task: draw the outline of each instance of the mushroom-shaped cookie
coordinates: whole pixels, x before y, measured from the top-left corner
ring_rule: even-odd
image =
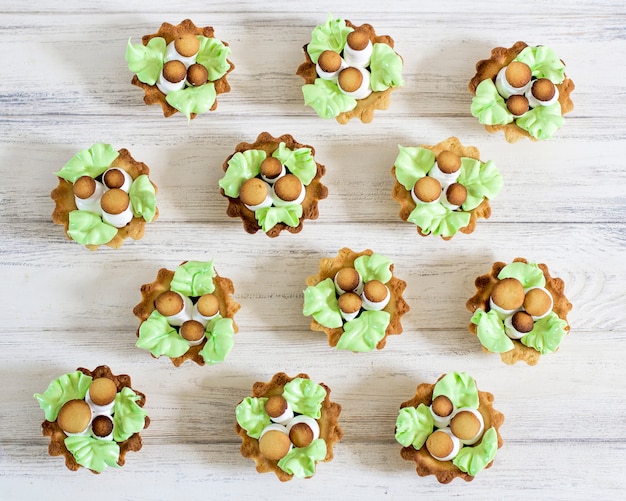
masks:
[[[93,372],[81,367],[74,372],[65,374],[51,382],[44,393],[33,395],[46,415],[42,427],[43,435],[50,437],[49,454],[53,456],[64,455],[67,468],[76,472],[81,466],[88,468],[94,473],[99,473],[108,467],[119,467],[124,465],[126,452],[140,450],[142,446],[140,431],[149,426],[150,420],[143,408],[145,401],[145,395],[133,389],[129,375],[114,375],[107,366],[99,366]]]
[[[213,364],[224,361],[234,344],[234,335],[238,330],[233,317],[241,306],[231,298],[235,288],[231,280],[218,275],[211,260],[207,262],[193,261],[183,262],[174,272],[164,268],[159,270],[155,281],[141,286],[142,301],[134,307],[133,312],[141,321],[137,333],[138,339],[135,346],[149,351],[156,358],[164,355],[170,358],[175,366],[179,366],[186,360],[192,360],[200,365]]]
[[[476,73],[467,86],[473,95],[471,112],[487,130],[492,133],[502,129],[508,142],[515,142],[522,137],[528,137],[533,140],[549,139],[562,125],[564,121],[563,115],[573,110],[573,104],[569,96],[575,85],[565,74],[565,65],[552,48],[544,46],[530,46],[520,41],[509,48],[497,47],[492,50],[490,59],[482,60],[476,64]]]
[[[125,238],[130,237],[136,240],[143,237],[146,223],[158,218],[158,210],[156,206],[156,187],[148,177],[149,169],[144,163],[135,161],[126,149],[115,150],[110,144],[98,143],[89,148],[80,151],[56,173],[59,179],[58,185],[50,194],[56,205],[51,218],[55,224],[63,225],[68,238],[86,246],[89,250],[95,250],[101,245],[117,248],[121,247]]]
[[[164,22],[156,34],[142,36],[142,44],[132,44],[129,38],[126,53],[128,68],[134,73],[131,83],[143,89],[145,93],[144,102],[149,105],[157,103],[161,105],[164,114],[167,118],[180,110],[188,119],[193,119],[198,114],[215,110],[217,106],[217,95],[231,91],[226,77],[235,67],[227,58],[231,52],[228,44],[215,38],[213,27],[198,28],[191,20],[187,19],[176,26]]]
[[[403,447],[400,453],[404,460],[415,461],[417,474],[421,476],[435,475],[440,483],[448,483],[458,477],[470,482],[482,469],[491,467],[498,448],[502,446],[502,439],[498,431],[504,420],[504,415],[494,409],[492,403],[494,398],[491,393],[478,391],[474,379],[465,373],[453,372],[440,377],[436,384],[420,384],[413,398],[401,404],[399,415],[396,422],[395,438]]]
[[[340,124],[345,124],[352,118],[357,117],[364,123],[372,122],[375,109],[388,109],[390,102],[390,94],[393,89],[403,86],[402,74],[403,60],[393,49],[395,43],[390,36],[377,36],[374,29],[369,23],[357,26],[345,19],[336,19],[329,15],[325,23],[316,27],[312,33],[312,40],[302,48],[307,60],[298,67],[297,74],[306,81],[302,88],[305,104],[312,107],[321,118],[335,118]]]
[[[415,224],[420,235],[440,235],[445,241],[451,238],[459,231],[469,234],[475,230],[477,218],[489,218],[491,214],[490,200],[494,199],[502,188],[503,182],[502,177],[492,161],[482,162],[477,148],[469,146],[465,148],[456,137],[451,137],[433,146],[404,147],[399,145],[400,151],[391,170],[396,181],[391,196],[401,204],[400,217],[404,220]]]
[[[410,310],[402,295],[407,283],[393,275],[394,266],[391,260],[368,249],[359,253],[343,247],[335,258],[324,258],[320,261],[319,274],[307,278],[306,282],[308,286],[304,293],[303,315],[312,316],[311,330],[325,332],[328,338],[329,345],[338,349],[359,352],[366,352],[384,348],[388,335],[402,333],[401,317]]]
[[[495,262],[490,273],[480,276],[475,280],[476,294],[467,301],[466,308],[473,313],[469,327],[470,332],[478,337],[484,351],[489,352],[500,353],[502,360],[509,365],[523,360],[530,365],[535,365],[541,355],[557,351],[563,338],[571,330],[567,321],[567,315],[572,306],[564,294],[564,284],[561,279],[551,277],[545,264],[528,263],[526,259],[516,257],[510,265],[503,262]]]
[[[291,480],[294,476],[300,478],[309,478],[316,473],[316,463],[330,461],[333,457],[333,445],[340,440],[343,434],[338,422],[341,406],[330,401],[330,389],[323,383],[317,384],[305,374],[298,374],[294,379],[283,373],[276,373],[269,383],[258,382],[254,384],[251,397],[244,398],[236,407],[236,433],[242,438],[241,453],[244,457],[253,459],[256,463],[256,469],[260,473],[273,471],[281,481]]]
[[[325,167],[315,161],[313,147],[299,143],[290,135],[286,134],[276,138],[265,132],[260,134],[253,144],[243,142],[237,145],[235,152],[228,157],[223,165],[224,177],[219,181],[220,193],[230,201],[226,212],[230,217],[241,217],[245,230],[249,233],[255,233],[260,229],[270,237],[276,237],[284,230],[294,233],[301,232],[305,219],[318,219],[318,202],[328,196],[328,190],[321,182],[321,178],[326,172]]]

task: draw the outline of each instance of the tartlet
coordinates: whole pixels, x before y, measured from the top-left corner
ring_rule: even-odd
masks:
[[[128,451],[139,451],[142,446],[140,431],[149,426],[150,420],[143,408],[146,400],[145,395],[131,387],[131,378],[127,375],[114,375],[107,366],[99,366],[93,372],[83,368],[78,369],[72,373],[65,374],[51,382],[44,393],[33,395],[45,413],[45,420],[42,425],[42,434],[50,438],[49,451],[50,456],[64,456],[67,468],[74,471],[78,470],[81,466],[89,469],[94,473],[100,473],[108,467],[122,467],[125,463],[125,456]]]
[[[146,223],[155,220],[158,216],[156,201],[157,188],[148,177],[149,169],[144,163],[135,161],[126,149],[115,150],[110,144],[96,143],[91,148],[80,151],[56,173],[59,179],[59,184],[50,194],[55,203],[52,220],[56,224],[63,225],[67,238],[83,245],[92,251],[103,245],[118,249],[127,237],[137,240],[143,237]]]
[[[321,118],[335,118],[340,124],[346,124],[351,118],[358,118],[364,123],[372,122],[375,109],[385,110],[389,107],[391,91],[404,85],[402,74],[403,60],[394,50],[394,40],[388,36],[378,36],[372,26],[368,24],[357,26],[345,19],[336,19],[329,15],[325,23],[313,29],[311,41],[302,48],[306,59],[298,68],[296,73],[306,81],[302,88],[305,105],[311,106]]]
[[[478,337],[485,352],[500,353],[502,360],[509,365],[522,361],[534,366],[543,354],[553,353],[557,351],[563,338],[571,330],[566,317],[572,306],[564,294],[564,281],[551,276],[545,264],[528,263],[525,258],[515,258],[512,263],[495,262],[490,272],[475,279],[476,293],[466,303],[467,309],[473,313],[469,327],[470,332]]]
[[[254,143],[241,142],[223,164],[224,176],[219,182],[220,193],[228,199],[227,214],[231,217],[240,217],[246,232],[253,234],[260,230],[270,237],[277,237],[284,229],[293,234],[302,231],[304,219],[318,219],[318,202],[328,196],[328,190],[320,181],[327,169],[314,159],[315,151],[313,147],[299,143],[288,133],[277,138],[266,132],[260,133]]]
[[[416,224],[418,233],[423,236],[431,235],[440,235],[445,241],[451,238],[459,231],[468,234],[473,232],[478,218],[489,218],[491,214],[490,200],[494,200],[504,184],[501,176],[493,161],[481,162],[479,149],[472,146],[464,147],[456,137],[451,137],[433,146],[423,145],[416,147],[408,147],[398,146],[400,151],[391,170],[395,180],[392,197],[401,204],[400,216],[402,220]]]
[[[393,275],[394,266],[391,260],[368,249],[358,253],[343,247],[335,258],[324,258],[320,260],[319,273],[307,278],[306,282],[308,286],[304,293],[303,315],[312,317],[311,330],[327,333],[329,345],[338,349],[359,352],[366,352],[384,348],[388,335],[402,334],[401,317],[410,310],[402,295],[407,283]]]
[[[302,373],[293,378],[284,373],[276,373],[269,383],[258,382],[253,385],[251,397],[244,398],[236,407],[236,420],[235,431],[242,439],[241,451],[242,457],[254,459],[258,473],[274,472],[280,481],[288,481],[294,477],[309,478],[316,473],[316,463],[330,461],[333,457],[333,445],[342,438],[343,433],[337,422],[342,408],[339,404],[330,401],[330,388],[322,383],[318,384],[311,380],[308,375]]]
[[[440,483],[447,484],[457,477],[469,482],[481,471],[492,466],[497,450],[504,443],[498,430],[504,421],[504,415],[493,408],[493,394],[477,390],[475,380],[465,373],[453,372],[441,376],[435,384],[420,384],[417,388],[415,396],[402,404],[396,423],[395,438],[402,446],[401,455],[403,459],[415,462],[417,474],[421,476],[434,475]]]
[[[542,140],[550,138],[564,123],[563,115],[573,110],[573,103],[569,97],[574,88],[574,83],[565,74],[565,65],[553,49],[545,46],[529,46],[524,42],[519,41],[509,48],[499,47],[492,49],[490,59],[480,60],[476,65],[476,73],[467,86],[474,96],[471,106],[472,115],[478,118],[480,123],[491,133],[503,130],[507,141],[513,143],[523,137],[527,137],[533,140]]]
[[[143,89],[145,94],[144,101],[147,105],[160,104],[166,118],[180,110],[189,120],[195,118],[197,114],[213,111],[217,108],[217,95],[231,91],[226,77],[234,68],[234,64],[227,59],[231,52],[228,44],[214,37],[214,29],[210,26],[198,28],[191,20],[187,19],[175,26],[164,22],[156,33],[142,36],[142,44],[132,44],[129,38],[126,51],[126,59],[130,70],[135,74],[130,83]]]
[[[174,271],[163,268],[158,271],[156,281],[141,286],[142,301],[134,307],[133,312],[141,321],[137,334],[136,346],[149,351],[155,359],[163,355],[170,357],[173,364],[178,367],[187,360],[192,360],[199,365],[212,364],[224,361],[234,344],[234,335],[238,330],[233,318],[240,306],[232,297],[234,287],[231,280],[218,275],[211,260],[207,262],[195,261],[185,261]]]

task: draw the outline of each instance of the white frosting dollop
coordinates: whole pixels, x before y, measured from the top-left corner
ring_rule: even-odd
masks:
[[[435,413],[432,408],[432,403],[429,408],[435,425],[438,428],[444,428],[448,427],[452,417],[454,416],[456,410],[453,405],[453,411],[447,416],[440,416]]]
[[[294,412],[288,402],[287,407],[285,411],[280,416],[274,417],[270,417],[271,421],[284,427],[288,425],[290,421],[294,418]]]
[[[347,322],[355,319],[360,313],[360,309],[356,311],[351,313],[345,312],[344,311],[340,309],[340,314],[343,319]]]
[[[110,403],[106,405],[102,406],[96,404],[92,401],[90,397],[89,392],[86,393],[85,400],[90,407],[92,411],[92,416],[94,417],[98,415],[110,415],[114,405],[114,400]]]
[[[318,439],[320,434],[320,430],[318,422],[314,419],[308,416],[304,415],[298,415],[291,420],[287,426],[288,434],[293,426],[299,423],[304,423],[310,427],[313,433],[313,440]]]
[[[380,311],[386,307],[390,300],[390,293],[389,288],[385,285],[387,292],[386,297],[381,301],[377,302],[371,301],[366,297],[365,293],[361,293],[362,301],[362,306],[365,310],[369,310]]]
[[[361,67],[355,66],[355,67],[362,75],[362,81],[360,87],[354,91],[350,92],[345,91],[339,86],[340,91],[344,94],[358,100],[367,98],[372,92],[372,90],[370,87],[370,73],[365,69]]]
[[[460,174],[461,168],[459,168],[456,172],[450,173],[445,173],[441,171],[436,162],[433,166],[428,173],[428,176],[432,177],[440,182],[443,191],[451,184],[456,182]]]
[[[117,171],[121,172],[124,178],[123,184],[118,188],[120,189],[128,193],[128,192],[133,181],[133,179],[127,171],[123,169],[116,167],[111,167],[104,172],[102,176],[103,184],[106,189],[110,188],[104,181],[106,174],[110,171]]]
[[[172,60],[179,60],[184,64],[186,68],[196,63],[197,54],[187,57],[183,56],[176,50],[174,40],[167,45],[166,50],[164,61],[165,62]]]
[[[117,228],[121,228],[127,225],[131,221],[133,217],[133,213],[132,208],[130,202],[128,206],[125,210],[118,214],[112,214],[105,212],[107,211],[102,210],[102,219],[109,224]]]
[[[490,297],[489,301],[490,309],[496,311],[500,319],[504,320],[507,317],[512,315],[517,312],[521,310],[521,308],[520,308],[509,310],[504,309],[500,307],[494,303],[491,297]]]
[[[104,185],[100,182],[96,180],[95,183],[96,183],[94,193],[89,197],[85,199],[82,199],[74,195],[75,204],[79,210],[84,210],[100,215],[102,214],[102,210],[100,204],[100,200],[105,190]]]
[[[495,84],[498,92],[504,99],[508,99],[512,95],[518,95],[516,94],[524,95],[531,87],[533,80],[529,81],[529,83],[522,87],[518,88],[511,86],[506,79],[505,73],[506,71],[506,65],[497,74]]]
[[[370,40],[365,48],[361,50],[356,50],[352,48],[346,43],[346,44],[343,50],[343,56],[347,66],[351,66],[365,68],[369,66],[371,57],[373,52],[373,46]]]
[[[259,437],[259,441],[268,431],[279,431],[285,434],[285,435],[289,435],[289,433],[287,427],[280,424],[274,423],[273,423],[266,426],[261,433]]]

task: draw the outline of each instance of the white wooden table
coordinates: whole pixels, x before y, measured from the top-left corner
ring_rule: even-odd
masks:
[[[395,1],[297,2],[205,1],[168,2],[1,1],[2,63],[0,73],[0,234],[1,304],[0,499],[17,499],[299,499],[509,498],[606,499],[623,497],[626,462],[626,223],[626,116],[625,112],[626,10],[622,1],[542,2],[443,1],[431,3]],[[151,426],[143,432],[143,450],[128,454],[125,467],[98,475],[66,470],[62,459],[47,455],[48,439],[41,436],[42,413],[32,396],[61,374],[102,364],[132,376],[133,386],[146,394]],[[417,477],[413,464],[402,460],[392,432],[400,403],[413,396],[416,385],[453,370],[470,372],[506,417],[496,463],[470,483],[438,484],[434,477]],[[314,478],[281,484],[273,474],[256,474],[253,462],[240,456],[233,409],[257,381],[267,381],[278,371],[303,372],[332,387],[332,399],[343,406],[340,422],[345,434],[331,463],[320,463]],[[183,260],[215,258],[218,273],[234,280],[236,300],[241,304],[235,346],[224,364],[201,367],[189,362],[178,368],[135,347],[138,320],[131,314],[142,284],[152,281],[160,267],[173,269]],[[92,252],[66,239],[61,227],[52,224],[54,173],[79,150],[101,141],[129,149],[135,158],[148,164],[158,188],[159,220],[147,226],[144,239]],[[325,122],[304,106],[296,69],[304,59],[300,49],[329,11],[393,37],[404,60],[405,88],[393,93],[391,107],[370,124]],[[320,219],[306,222],[302,233],[275,238],[244,233],[240,220],[229,218],[217,185],[223,161],[240,141],[253,141],[261,131],[287,133],[316,148],[316,159],[327,167],[328,198],[320,203]],[[573,309],[569,316],[571,331],[556,354],[542,357],[537,367],[504,365],[498,356],[485,354],[467,330],[470,315],[464,303],[474,292],[473,278],[488,271],[494,261],[509,261],[518,256],[547,263],[552,273],[564,280]],[[312,332],[301,310],[306,277],[316,273],[320,257],[333,256],[344,245],[356,250],[370,248],[393,259],[397,275],[408,282],[405,297],[412,310],[403,318],[404,334],[389,338],[385,350],[362,355],[331,350],[323,334]],[[434,144],[452,135],[480,149],[482,158],[496,161],[506,184],[492,206],[492,219],[479,221],[475,232],[448,240],[418,237],[414,226],[399,220],[390,171],[399,145]],[[520,40],[552,46],[567,64],[567,74],[575,81],[574,109],[552,141],[507,143],[502,135],[489,135],[470,114],[467,86],[477,60],[487,57],[491,48]],[[188,125],[181,113],[165,120],[158,106],[145,106],[124,61],[126,40],[155,32],[164,20],[176,24],[187,17],[200,26],[210,25],[232,47],[231,93],[219,96],[217,111],[197,117]]]

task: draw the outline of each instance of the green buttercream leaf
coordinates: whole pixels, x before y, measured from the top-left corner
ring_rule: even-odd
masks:
[[[188,343],[180,336],[174,327],[170,326],[166,318],[155,309],[148,318],[140,325],[139,332],[139,337],[136,343],[137,347],[148,350],[156,357],[163,355],[174,358],[181,356],[188,351],[189,347]]]
[[[467,193],[467,199],[462,205],[462,210],[469,211],[475,208],[486,198],[491,200],[496,197],[502,188],[503,184],[503,179],[494,162],[490,160],[484,163],[474,159],[462,156],[460,173],[457,182],[465,186]]]
[[[477,325],[477,336],[484,347],[491,352],[498,353],[508,352],[514,348],[514,343],[506,334],[503,322],[499,317],[495,310],[491,310],[485,313],[482,309],[477,309],[471,318],[471,322]]]
[[[340,350],[348,350],[356,352],[368,352],[374,350],[379,341],[383,339],[390,320],[390,314],[385,311],[371,311],[364,311],[356,318],[345,323],[344,326],[344,332],[339,339],[336,348]]]
[[[169,92],[166,96],[166,101],[173,107],[184,114],[189,120],[192,114],[199,114],[208,112],[212,107],[216,99],[215,85],[211,82],[195,87],[192,86]]]
[[[392,276],[391,267],[393,263],[390,259],[380,254],[375,253],[370,256],[366,255],[360,256],[354,260],[354,267],[360,275],[364,283],[373,280],[378,280],[385,284],[391,280]]]
[[[293,411],[317,419],[321,418],[321,409],[322,403],[326,396],[327,392],[321,385],[307,378],[296,378],[284,385],[283,396],[290,405]]]
[[[399,153],[395,161],[395,175],[399,183],[403,185],[408,191],[412,190],[417,180],[425,176],[435,164],[435,155],[431,150],[420,147],[407,147],[399,146]]]
[[[556,84],[560,84],[564,80],[565,74],[565,66],[553,49],[545,46],[527,47],[513,60],[527,64],[531,69],[533,76],[537,78],[547,78]]]
[[[279,207],[271,206],[255,210],[255,217],[264,232],[267,232],[273,228],[277,223],[283,223],[291,227],[297,227],[303,214],[303,208],[301,204],[289,204]]]
[[[148,222],[152,221],[156,213],[156,192],[154,187],[147,175],[144,174],[137,177],[132,183],[129,190],[129,196],[132,209],[135,217],[142,217]]]
[[[436,384],[434,388],[432,399],[436,399],[439,395],[444,395],[448,397],[456,408],[468,407],[473,409],[477,409],[479,405],[479,401],[478,392],[475,381],[471,376],[463,372],[452,372],[447,374],[440,380]]]
[[[45,419],[52,422],[56,420],[60,409],[66,402],[76,399],[84,399],[92,380],[92,378],[79,371],[66,374],[52,381],[44,393],[34,395],[45,415]]]
[[[170,284],[170,289],[189,297],[196,297],[208,294],[213,293],[215,289],[213,279],[216,275],[214,267],[214,260],[212,259],[206,262],[196,261],[188,261],[180,265],[176,270],[173,278]]]
[[[287,167],[292,174],[296,175],[305,186],[311,183],[317,172],[317,166],[310,148],[300,148],[293,150],[289,149],[284,142],[281,142],[277,150],[271,155],[278,159],[281,163]]]
[[[400,410],[396,423],[396,430],[395,437],[398,442],[405,447],[412,445],[416,450],[419,450],[433,431],[434,421],[429,407],[424,404],[420,404],[417,408],[413,407],[405,407]]]
[[[106,171],[112,163],[119,155],[118,151],[113,148],[110,144],[96,143],[91,148],[81,150],[75,155],[55,174],[60,177],[72,183],[82,176],[86,175],[95,178]]]
[[[547,316],[540,319],[535,322],[532,330],[520,339],[521,343],[540,352],[542,354],[554,353],[558,348],[563,338],[567,332],[565,329],[567,325],[566,321],[559,318],[555,312],[550,312]]]
[[[382,43],[375,43],[373,49],[370,65],[371,76],[370,79],[370,86],[373,91],[383,91],[391,87],[399,87],[405,85],[402,76],[402,70],[403,64],[402,59],[389,45]]]
[[[231,318],[223,318],[219,317],[211,320],[207,325],[205,335],[207,340],[203,348],[199,353],[207,364],[211,365],[220,362],[224,361],[234,345],[234,333],[233,322]]]
[[[480,123],[484,125],[504,125],[513,122],[514,118],[509,111],[503,98],[499,94],[495,85],[491,79],[486,79],[481,82],[476,89],[476,95],[472,98],[471,112],[474,117],[478,118]]]
[[[107,466],[116,467],[120,467],[117,463],[119,458],[120,450],[118,443],[112,440],[102,440],[87,436],[76,435],[67,437],[64,442],[67,449],[74,457],[77,463],[96,472],[102,472]]]
[[[126,59],[129,70],[136,74],[140,81],[149,85],[153,85],[157,82],[164,64],[164,59],[166,48],[166,43],[164,39],[160,37],[155,37],[150,40],[146,46],[142,44],[132,44],[129,38],[126,51]]]
[[[208,81],[215,81],[222,77],[229,70],[230,66],[227,59],[231,52],[230,48],[226,46],[223,42],[215,38],[209,38],[202,36],[197,37],[200,41],[200,47],[196,58],[196,62],[202,65],[208,70]]]
[[[498,279],[501,280],[507,278],[514,278],[521,282],[522,286],[526,289],[532,287],[544,287],[546,282],[543,272],[536,263],[513,262],[505,266],[498,275]]]
[[[331,50],[338,53],[341,53],[346,43],[348,34],[355,30],[347,26],[344,19],[333,19],[333,15],[329,14],[324,24],[316,26],[312,32],[311,42],[307,46],[307,51],[313,63],[317,63],[320,54],[326,50]]]
[[[233,198],[238,198],[241,186],[247,180],[256,177],[260,172],[260,165],[266,157],[265,151],[253,149],[235,153],[228,162],[228,167],[223,178],[219,180],[219,185],[227,196]]]
[[[313,286],[309,286],[304,292],[304,301],[303,314],[306,316],[311,316],[320,324],[328,328],[337,328],[342,327],[343,323],[339,308],[333,279],[328,278]]]
[[[340,91],[336,83],[328,80],[317,78],[313,84],[307,84],[303,85],[302,89],[305,105],[311,106],[321,118],[333,118],[341,113],[349,111],[355,108],[357,103],[354,98],[344,94]]]
[[[114,424],[113,435],[113,439],[117,442],[122,442],[130,438],[133,434],[138,433],[144,428],[145,424],[146,411],[136,403],[140,398],[130,387],[125,387],[115,396],[113,411],[114,412],[113,419]]]
[[[445,207],[439,203],[433,203],[425,204],[421,203],[416,205],[416,208],[412,211],[407,220],[419,226],[423,234],[432,234],[437,236],[450,237],[456,234],[459,229],[468,225],[471,217],[470,212],[457,211],[453,211]]]
[[[116,236],[119,229],[103,221],[99,215],[85,210],[74,210],[69,213],[69,222],[67,232],[74,241],[84,245],[100,245],[109,242]]]
[[[245,430],[249,437],[256,439],[260,437],[261,433],[265,427],[271,423],[271,419],[264,409],[268,398],[264,398],[246,397],[236,408],[236,419],[239,425]]]
[[[476,475],[481,471],[494,459],[498,447],[497,434],[495,428],[491,427],[484,434],[480,443],[475,446],[464,446],[453,460],[453,464],[458,467],[461,471],[465,472],[472,476]]]
[[[278,467],[287,473],[299,478],[306,478],[315,475],[315,466],[316,462],[324,460],[327,453],[327,449],[326,442],[322,439],[315,439],[309,446],[302,448],[294,448],[278,462]]]
[[[521,128],[525,130],[532,136],[540,140],[548,139],[553,136],[556,131],[563,125],[564,119],[561,113],[561,104],[557,101],[550,106],[539,106],[532,109],[527,112],[521,117],[516,120],[516,124]]]

